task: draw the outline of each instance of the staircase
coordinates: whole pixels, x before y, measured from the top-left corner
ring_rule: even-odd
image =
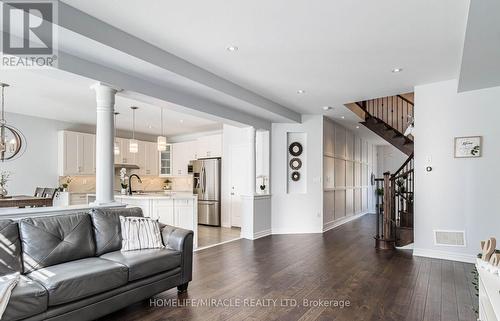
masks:
[[[360,123],[381,137],[404,153],[409,156],[413,154],[414,146],[412,136],[405,136],[404,134],[407,129],[413,122],[413,116],[414,104],[409,100],[400,95],[385,97],[355,103],[361,108],[365,115],[365,121]]]
[[[364,119],[363,125],[406,154],[408,158],[395,173],[384,173],[384,177],[376,179],[377,191],[377,221],[376,248],[383,249],[391,249],[404,246],[413,243],[414,235],[413,231],[414,223],[414,137],[410,134],[404,136],[409,126],[413,126],[414,103],[401,95],[391,96],[358,102],[354,103],[362,112]]]

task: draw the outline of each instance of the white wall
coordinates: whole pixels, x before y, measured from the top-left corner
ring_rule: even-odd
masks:
[[[240,146],[246,148],[246,154],[248,159],[250,158],[251,150],[251,142],[250,137],[252,128],[250,127],[241,128],[228,125],[223,125],[223,150],[221,184],[221,223],[223,227],[231,227],[231,166],[232,162],[231,155],[231,149],[235,146]],[[249,182],[243,184],[245,187],[250,185],[250,172],[248,168],[249,164],[241,164],[241,174],[243,182]],[[252,190],[248,188],[240,192],[244,195],[248,195],[252,194]]]
[[[34,117],[11,113],[7,113],[6,118],[9,124],[20,130],[26,137],[27,146],[24,154],[19,158],[9,162],[0,163],[0,169],[11,171],[11,178],[7,186],[7,189],[10,195],[32,195],[37,186],[44,187],[58,187],[58,147],[58,139],[57,132],[60,130],[78,130],[84,132],[88,132],[88,128],[64,122]]]
[[[395,147],[391,145],[381,145],[376,147],[377,151],[377,171],[375,172],[378,178],[383,178],[383,173],[388,171],[391,173],[395,173],[400,167],[408,158],[408,156],[399,150]]]
[[[271,133],[272,141],[271,179],[272,209],[272,233],[276,234],[283,233],[322,233],[323,191],[322,187],[323,121],[323,115],[302,115],[302,124],[273,124]],[[303,132],[307,134],[307,144],[305,150],[307,161],[306,167],[307,173],[307,192],[302,194],[287,194],[287,132]]]
[[[457,95],[457,80],[441,82],[415,87],[415,122],[416,126],[415,155],[415,255],[421,255],[467,261],[472,261],[479,250],[479,242],[491,236],[500,237],[500,218],[497,201],[500,194],[500,185],[498,181],[500,177],[500,149],[499,145],[500,129],[498,122],[500,118],[500,87],[461,93]],[[483,135],[483,156],[480,158],[454,159],[454,137]],[[462,230],[466,232],[466,247],[435,246],[433,240],[433,229]],[[425,166],[433,166],[433,171],[429,173],[425,171]]]
[[[367,213],[374,213],[374,188],[371,184],[371,174],[376,172],[376,148],[370,143],[358,136],[356,131],[325,118],[324,124],[323,151],[323,200],[324,204],[323,215],[323,230],[328,230]]]

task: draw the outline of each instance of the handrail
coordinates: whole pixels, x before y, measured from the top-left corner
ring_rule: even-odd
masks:
[[[396,96],[403,100],[409,104],[411,104],[413,107],[414,105],[415,104],[406,98],[400,95],[398,95]]]
[[[392,173],[392,177],[396,177],[411,161],[414,157],[414,153],[412,153],[402,165],[398,169],[393,175]]]
[[[409,174],[415,172],[413,171],[415,170],[411,169],[409,170],[408,170],[395,176],[392,176],[391,180],[397,180],[395,179],[401,178],[408,175]]]

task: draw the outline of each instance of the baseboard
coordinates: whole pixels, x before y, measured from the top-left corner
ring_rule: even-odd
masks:
[[[272,234],[272,230],[270,229],[266,229],[268,230],[264,230],[259,232],[254,233],[253,238],[254,240],[271,235]]]
[[[351,221],[359,218],[365,215],[371,213],[369,212],[366,212],[358,214],[348,217],[338,220],[325,223],[323,227],[323,232],[325,232],[332,229],[342,225]]]
[[[413,248],[413,255],[416,256],[432,258],[447,260],[463,262],[468,263],[476,263],[476,256],[474,255],[459,253],[454,252],[444,251],[429,249]]]
[[[280,229],[272,229],[272,233],[273,235],[288,234],[313,234],[322,233],[320,229],[320,231],[316,230],[298,230]]]

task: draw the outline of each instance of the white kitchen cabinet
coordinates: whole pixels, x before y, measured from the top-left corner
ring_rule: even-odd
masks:
[[[193,211],[193,200],[187,199],[175,199],[174,202],[174,218],[175,226],[186,229],[192,229],[195,224],[194,220]]]
[[[194,232],[194,245],[197,246],[197,235],[198,231],[197,220],[197,204],[196,197],[190,196],[186,197],[182,197],[171,196],[173,197],[155,195],[151,196],[145,195],[116,195],[115,199],[123,204],[125,204],[129,207],[138,207],[142,209],[144,217],[150,217],[157,220],[161,223],[168,225],[191,230]]]
[[[148,142],[147,141],[145,145],[146,149],[145,168],[144,174],[148,176],[158,176],[159,174],[159,167],[158,163],[159,159],[159,154],[157,146],[157,143]]]
[[[215,135],[210,135],[198,138],[197,141],[197,150],[196,157],[197,159],[202,158],[218,157],[222,157],[222,134],[217,134]]]
[[[69,205],[83,205],[87,204],[87,194],[83,193],[69,193]]]
[[[190,161],[196,159],[196,155],[195,148],[196,144],[192,141],[187,142],[175,143],[173,145],[172,153],[173,163],[172,176],[184,176],[188,175],[188,165]]]
[[[159,176],[161,177],[172,176],[172,171],[173,167],[172,166],[173,161],[172,156],[173,158],[172,148],[172,144],[167,144],[167,148],[166,151],[161,151],[159,154]]]
[[[136,164],[136,153],[130,153],[129,148],[129,139],[121,138],[116,138],[116,143],[117,141],[120,147],[120,153],[119,155],[115,155],[115,164]]]
[[[158,201],[154,201],[154,213],[153,218],[157,219],[162,223],[168,225],[175,226],[174,211],[174,201],[172,200],[156,200]]]
[[[59,139],[58,153],[59,160],[58,164],[60,176],[77,175],[91,175],[95,174],[95,136],[91,134],[80,133],[67,131],[60,131],[58,139]]]
[[[134,172],[140,175],[145,175],[146,173],[146,168],[145,170],[146,164],[146,145],[147,143],[143,141],[138,141],[138,151],[136,154],[135,152],[134,163],[132,163],[136,165],[140,168],[137,170]]]

